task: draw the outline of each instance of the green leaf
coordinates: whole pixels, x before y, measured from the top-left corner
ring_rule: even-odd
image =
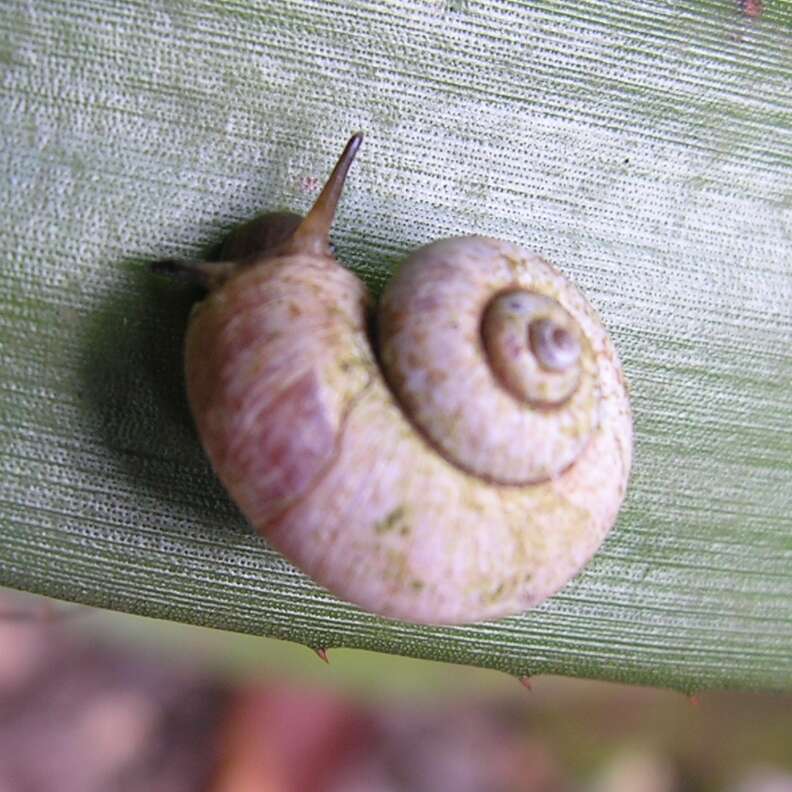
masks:
[[[129,2],[10,0],[0,12],[0,165],[2,190],[0,316],[0,583],[92,605],[299,641],[314,647],[350,646],[492,667],[516,674],[558,673],[694,689],[718,686],[792,687],[792,3],[766,0],[763,14],[751,18],[736,0],[353,2]],[[192,429],[183,394],[180,347],[193,294],[148,275],[145,262],[167,255],[199,255],[233,225],[266,208],[305,209],[350,132],[363,129],[367,140],[352,174],[334,232],[339,256],[378,291],[392,266],[410,249],[438,237],[475,231],[523,243],[552,260],[581,285],[611,330],[631,383],[637,435],[634,473],[626,504],[614,532],[583,574],[542,607],[501,622],[438,630],[387,621],[361,613],[319,589],[252,534],[213,477]]]

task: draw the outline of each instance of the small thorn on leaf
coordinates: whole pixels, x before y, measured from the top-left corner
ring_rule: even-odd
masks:
[[[325,663],[329,665],[329,660],[326,648],[318,648],[314,650],[315,654]]]
[[[523,687],[528,691],[532,691],[532,677],[527,675],[518,677],[518,680]]]

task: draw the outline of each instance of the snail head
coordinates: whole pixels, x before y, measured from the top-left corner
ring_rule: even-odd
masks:
[[[358,132],[350,138],[320,194],[305,217],[291,212],[267,212],[238,227],[223,244],[219,261],[201,261],[170,259],[163,259],[151,264],[152,271],[195,282],[210,290],[218,288],[238,271],[276,257],[302,254],[333,260],[333,250],[329,235],[348,172],[363,139],[362,133]]]

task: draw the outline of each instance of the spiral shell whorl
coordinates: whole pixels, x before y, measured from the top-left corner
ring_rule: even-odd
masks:
[[[581,352],[585,343],[574,320],[555,300],[537,293],[518,289],[496,295],[489,303],[482,321],[482,337],[488,361],[497,378],[518,400],[535,407],[559,405],[572,396],[579,386],[581,374]]]
[[[385,290],[380,308],[380,340],[386,377],[417,427],[448,460],[472,474],[503,484],[524,484],[554,478],[573,463],[588,442],[599,421],[598,371],[589,333],[605,334],[577,290],[547,262],[511,244],[482,237],[464,237],[439,241],[414,252]],[[539,321],[546,321],[570,334],[577,349],[576,360],[560,370],[550,371],[536,355],[528,332]],[[514,311],[510,303],[521,303]]]

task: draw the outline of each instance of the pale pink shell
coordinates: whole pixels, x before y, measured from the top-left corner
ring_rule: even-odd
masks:
[[[598,413],[585,442],[561,472],[544,481],[518,486],[491,483],[450,463],[407,414],[383,378],[367,338],[368,300],[364,286],[353,274],[335,263],[302,255],[285,256],[240,272],[198,306],[189,327],[186,349],[188,394],[201,439],[218,475],[249,521],[295,564],[336,595],[384,616],[425,623],[462,623],[501,617],[536,605],[569,581],[591,557],[613,524],[624,495],[631,462],[632,422],[621,368],[609,338],[586,300],[552,266],[512,245],[478,237],[441,242],[416,253],[403,276],[420,278],[419,269],[447,261],[452,250],[464,252],[466,277],[479,273],[485,286],[505,287],[492,272],[500,267],[507,281],[551,293],[577,321],[597,361],[589,388],[598,398]],[[497,427],[500,408],[512,397],[482,375],[470,397],[476,414],[487,416],[477,431],[486,447],[488,432],[502,436],[513,431]],[[438,290],[454,292],[454,272],[446,267]],[[401,285],[388,288],[383,311],[391,310]],[[539,430],[536,447],[561,448],[557,437],[549,445]],[[438,349],[451,360],[454,354],[443,340]],[[410,394],[434,386],[429,377]],[[432,326],[425,327],[431,347]]]

